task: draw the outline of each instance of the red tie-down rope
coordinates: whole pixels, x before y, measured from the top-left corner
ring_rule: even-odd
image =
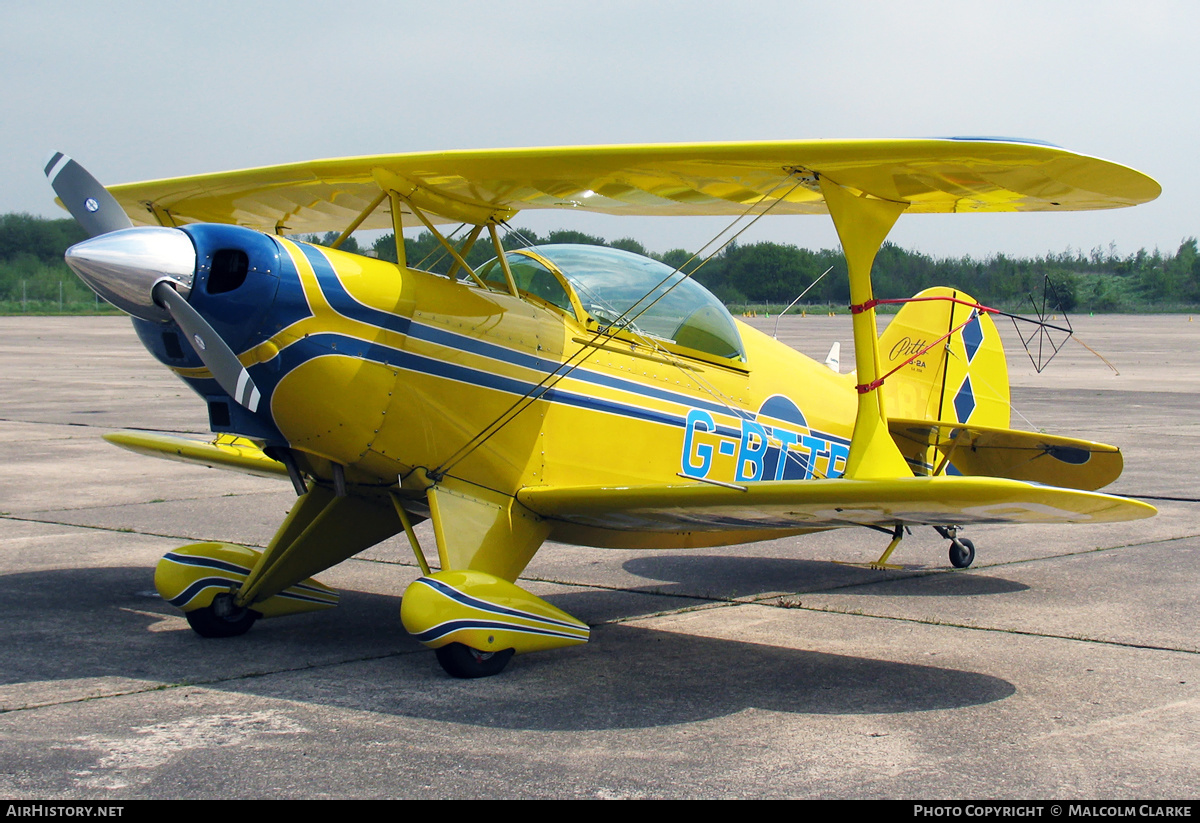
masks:
[[[947,296],[934,296],[932,297],[918,297],[899,299],[873,299],[861,304],[856,304],[849,307],[852,314],[859,314],[882,304],[902,304],[915,302],[946,301],[963,305],[983,313],[1006,314],[998,310],[978,303]],[[870,383],[856,385],[856,391],[861,395],[883,386],[886,379],[958,332],[973,320],[975,315],[971,313],[965,321],[914,354],[886,374]]]

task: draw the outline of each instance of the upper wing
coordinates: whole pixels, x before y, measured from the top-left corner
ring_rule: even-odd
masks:
[[[482,223],[510,217],[519,210],[556,208],[629,215],[738,215],[755,203],[778,214],[826,213],[824,201],[811,175],[790,177],[795,171],[820,174],[838,184],[879,198],[909,203],[909,213],[1081,210],[1129,206],[1155,199],[1162,190],[1153,179],[1126,167],[1043,144],[987,139],[923,139],[919,140],[854,140],[605,146],[434,152],[324,160],[115,186],[109,189],[134,220],[145,224],[205,222],[234,223],[270,232],[318,232],[343,229],[384,191],[392,189],[441,221]],[[387,200],[360,227],[392,227]]]
[[[748,483],[741,489],[701,484],[625,487],[528,487],[518,492],[517,499],[536,514],[582,526],[635,531],[704,531],[825,528],[858,525],[891,527],[897,524],[958,525],[988,523],[1103,523],[1152,517],[1156,511],[1151,505],[1120,497],[997,478],[943,476],[878,480],[837,479]]]

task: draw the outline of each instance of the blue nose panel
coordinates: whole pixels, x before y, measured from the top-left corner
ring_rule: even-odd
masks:
[[[197,270],[189,301],[196,308],[235,352],[243,351],[271,336],[264,322],[272,307],[279,287],[280,247],[270,236],[243,227],[212,224],[198,224],[182,229],[191,236],[197,251]]]

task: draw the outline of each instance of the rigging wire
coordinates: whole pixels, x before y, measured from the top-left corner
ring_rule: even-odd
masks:
[[[777,338],[779,320],[789,311],[813,288],[835,267],[831,265],[818,277],[811,283],[781,312],[777,314],[772,336],[773,340]]]
[[[449,252],[441,243],[436,243],[425,256],[410,268],[426,271],[430,271],[442,261]],[[445,236],[445,240],[449,243],[462,231],[467,227],[468,223],[461,223],[453,232]],[[424,269],[420,268],[436,253],[439,255],[429,265],[429,267]],[[436,242],[436,238],[430,232],[430,237]]]

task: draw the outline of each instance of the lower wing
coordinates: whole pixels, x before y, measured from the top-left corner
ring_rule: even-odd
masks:
[[[619,487],[586,486],[570,487],[543,486],[522,488],[516,498],[533,512],[548,518],[583,526],[630,531],[704,531],[829,528],[845,526],[952,525],[996,523],[1105,523],[1148,518],[1156,513],[1154,506],[1120,497],[1000,478],[939,476],[872,480],[839,479],[759,482],[735,488],[698,483],[674,485]]]
[[[140,432],[120,432],[104,435],[106,441],[138,453],[183,462],[232,470],[263,477],[288,477],[287,468],[281,463],[265,455],[258,444],[246,438],[223,433],[209,443],[163,434]]]

